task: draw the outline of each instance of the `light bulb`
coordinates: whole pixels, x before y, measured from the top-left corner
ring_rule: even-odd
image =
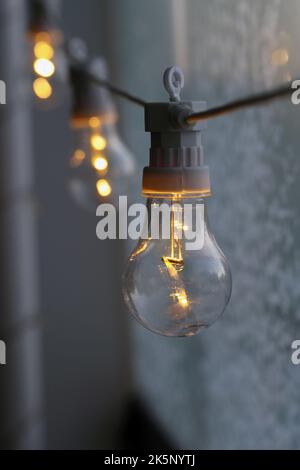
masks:
[[[81,206],[91,211],[95,211],[98,205],[103,202],[107,202],[117,204],[119,196],[127,194],[130,189],[130,182],[134,172],[134,161],[130,153],[123,143],[120,139],[115,126],[114,122],[101,124],[101,119],[95,116],[81,122],[81,124],[74,127],[74,150],[70,160],[70,172],[69,185],[72,196]]]
[[[35,60],[33,65],[35,73],[41,77],[48,78],[50,78],[55,72],[55,66],[53,62],[51,60],[43,58],[40,58]]]
[[[102,155],[95,154],[92,158],[91,161],[92,165],[95,169],[99,171],[103,171],[107,170],[108,166],[108,161],[106,157]]]
[[[52,107],[59,103],[62,98],[67,68],[65,55],[61,47],[62,41],[61,34],[57,31],[39,31],[30,34],[32,46],[32,89],[39,105],[45,108]]]
[[[145,108],[145,130],[151,133],[151,143],[149,165],[143,169],[143,194],[147,199],[147,219],[139,242],[129,259],[124,276],[123,292],[125,300],[134,317],[146,328],[156,333],[167,336],[192,336],[213,324],[225,310],[231,296],[231,273],[225,257],[210,230],[208,223],[205,201],[211,194],[209,169],[204,160],[204,155],[201,139],[201,133],[205,128],[205,122],[198,122],[188,125],[186,118],[195,112],[204,111],[206,104],[202,102],[180,100],[180,93],[184,83],[183,72],[177,67],[169,67],[164,74],[163,81],[171,102],[163,103],[146,103]]]
[[[231,293],[231,273],[225,257],[210,230],[207,219],[207,212],[203,199],[183,199],[149,199],[147,204],[149,217],[146,221],[146,231],[151,225],[151,206],[155,204],[159,208],[164,204],[170,206],[170,239],[163,239],[161,225],[159,239],[153,239],[150,234],[147,238],[141,239],[129,259],[124,278],[123,292],[125,300],[134,317],[146,328],[156,333],[167,336],[191,336],[214,323],[224,311],[229,301]],[[194,221],[197,207],[204,207],[202,223],[202,242],[198,249],[192,250],[185,249],[188,241],[186,235],[192,227],[184,225],[186,205],[190,205]]]
[[[72,106],[71,125],[74,136],[74,146],[73,153],[70,159],[70,170],[69,185],[72,196],[79,205],[95,213],[97,206],[102,203],[111,203],[118,207],[119,196],[126,195],[130,192],[130,188],[135,171],[135,165],[133,157],[120,138],[116,127],[116,123],[118,115],[111,96],[107,89],[100,87],[90,79],[89,73],[103,80],[107,80],[107,67],[104,59],[98,58],[89,63],[87,53],[80,42],[71,43],[72,55],[78,58],[70,68],[70,79],[72,95]],[[82,53],[78,53],[81,45]]]

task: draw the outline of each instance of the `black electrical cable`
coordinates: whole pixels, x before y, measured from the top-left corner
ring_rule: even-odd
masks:
[[[144,100],[131,94],[128,92],[117,87],[113,85],[109,82],[105,80],[101,79],[90,72],[87,72],[87,75],[91,81],[92,81],[96,84],[107,89],[112,93],[129,101],[137,105],[144,107],[146,106],[147,102]]]
[[[239,99],[233,101],[221,106],[216,107],[197,113],[192,114],[186,118],[186,124],[192,124],[198,121],[210,119],[229,113],[238,111],[246,107],[262,105],[267,102],[272,100],[286,97],[292,94],[292,90],[291,85],[292,81],[285,86],[280,87]],[[124,90],[112,85],[107,81],[99,78],[90,73],[88,75],[92,81],[100,86],[107,88],[110,92],[128,100],[133,103],[143,107],[147,105],[146,101],[129,93]]]
[[[192,124],[201,120],[205,120],[213,118],[232,112],[238,111],[243,108],[251,106],[256,106],[261,105],[269,101],[276,99],[285,97],[292,94],[292,81],[287,84],[287,85],[264,92],[257,94],[251,95],[247,97],[235,100],[224,105],[212,108],[205,111],[200,112],[192,114],[186,118],[186,124]]]
[[[238,111],[246,107],[263,105],[264,104],[275,99],[283,98],[291,95],[292,91],[292,86],[293,80],[287,83],[287,85],[279,87],[243,98],[235,100],[226,104],[197,113],[192,114],[186,118],[186,124],[192,124],[198,121],[211,119],[226,114]],[[88,73],[89,78],[95,83],[103,87],[107,88],[110,92],[128,100],[129,101],[137,105],[144,107],[148,104],[146,101],[129,93],[126,91],[112,85],[107,81],[95,76],[91,73]]]

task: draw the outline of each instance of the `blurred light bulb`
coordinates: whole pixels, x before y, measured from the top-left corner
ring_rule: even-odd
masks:
[[[160,208],[162,204],[167,204],[170,208],[170,236],[167,240],[162,237],[162,228],[160,225],[160,239],[154,239],[150,236],[146,239],[141,239],[129,259],[126,271],[124,275],[124,285],[123,289],[125,300],[131,312],[140,323],[151,331],[167,336],[191,336],[215,322],[225,309],[229,301],[231,293],[231,273],[225,257],[215,240],[208,226],[206,207],[202,221],[203,235],[203,242],[199,249],[193,250],[186,250],[186,238],[188,230],[193,228],[182,224],[185,219],[185,204],[190,204],[193,216],[196,216],[197,206],[205,204],[203,199],[148,199],[148,220],[146,220],[146,230],[151,226],[151,206],[155,205]]]
[[[101,124],[101,122],[100,118],[96,117],[93,117],[89,119],[89,126],[92,128],[100,128]]]
[[[84,152],[85,157],[79,165],[73,165],[71,158],[70,189],[75,200],[85,208],[94,212],[101,202],[114,204],[117,208],[120,195],[127,195],[130,191],[132,178],[135,172],[134,159],[121,140],[116,128],[117,112],[110,94],[108,90],[99,86],[90,79],[90,74],[103,80],[107,80],[107,68],[104,59],[97,58],[90,62],[86,56],[70,66],[70,79],[72,95],[72,108],[71,125],[74,130],[75,149]]]
[[[74,153],[71,158],[70,163],[71,167],[77,167],[81,164],[85,157],[85,152],[79,149],[78,149],[74,151]]]
[[[34,62],[34,70],[36,74],[41,76],[42,77],[48,78],[52,76],[54,74],[55,70],[55,66],[53,62],[48,59],[42,58],[38,59]]]
[[[32,33],[30,36],[32,44],[33,56],[32,68],[33,74],[33,88],[34,94],[40,104],[47,105],[47,107],[57,104],[63,94],[63,89],[67,71],[67,67],[65,55],[61,47],[62,39],[61,34],[56,31],[41,31]]]
[[[37,57],[39,59],[46,59],[50,60],[53,58],[54,54],[54,50],[52,46],[48,43],[44,41],[37,41],[34,47],[34,51],[35,57]]]
[[[104,179],[99,179],[96,184],[99,195],[103,197],[106,197],[110,195],[112,190],[110,185],[108,181]]]
[[[53,92],[52,87],[47,79],[45,78],[40,77],[40,78],[35,79],[33,83],[33,89],[35,94],[39,99],[44,100],[50,98]]]
[[[102,156],[94,155],[91,160],[93,167],[97,170],[101,171],[105,171],[106,170],[108,166],[108,162],[106,158]]]
[[[94,212],[101,202],[111,202],[117,205],[119,195],[126,195],[130,189],[130,180],[134,173],[135,168],[133,159],[130,153],[120,139],[113,121],[104,123],[100,117],[94,116],[87,119],[78,119],[73,126],[74,130],[75,146],[76,150],[71,158],[70,163],[71,170],[69,182],[71,193],[76,201],[85,208]]]
[[[106,140],[103,136],[99,134],[96,134],[91,136],[91,145],[94,150],[101,151],[105,149],[107,145],[107,141]]]

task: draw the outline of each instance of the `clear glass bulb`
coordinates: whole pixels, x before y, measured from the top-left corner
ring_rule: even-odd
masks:
[[[37,33],[32,33],[30,37],[32,45],[32,71],[33,77],[32,86],[33,92],[39,106],[45,108],[50,108],[59,104],[64,93],[64,88],[67,72],[67,67],[65,55],[62,49],[61,45],[63,41],[60,31],[42,31]]]
[[[129,192],[131,179],[134,175],[135,167],[134,160],[131,154],[120,139],[114,124],[101,124],[100,118],[96,117],[92,117],[84,127],[80,126],[74,130],[75,142],[74,151],[70,161],[70,177],[69,184],[71,193],[74,199],[83,207],[94,212],[99,204],[105,202],[116,204],[117,206],[119,195],[125,195]]]
[[[185,226],[185,204],[192,204],[193,221],[195,220],[196,206],[204,204],[204,200],[198,199],[175,200],[169,199],[148,199],[148,219],[146,223],[146,231],[151,225],[151,205],[155,204],[159,206],[163,203],[171,207],[170,224],[170,239],[164,239],[160,234],[159,239],[152,239],[150,235],[146,239],[141,239],[129,259],[124,278],[123,293],[127,304],[134,317],[146,328],[156,333],[167,336],[191,336],[214,323],[224,311],[230,299],[232,282],[230,269],[224,256],[208,226],[207,213],[205,205],[202,220],[203,239],[200,249],[186,250],[186,234],[191,227]],[[172,208],[175,201],[177,208]]]

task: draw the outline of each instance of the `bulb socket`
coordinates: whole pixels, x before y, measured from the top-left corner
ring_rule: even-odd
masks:
[[[117,118],[117,113],[109,92],[104,88],[99,86],[90,79],[89,71],[84,64],[72,64],[70,67],[70,77],[72,93],[72,104],[71,123],[72,127],[78,128],[87,126],[91,117],[99,117],[101,124],[111,124],[116,122]]]
[[[151,103],[145,106],[145,131],[151,133],[150,161],[148,166],[144,168],[143,177],[143,195],[147,197],[166,197],[167,195],[177,197],[207,197],[211,195],[209,168],[204,163],[203,148],[201,142],[201,133],[206,127],[206,121],[197,122],[191,125],[186,124],[185,118],[192,113],[206,110],[206,102],[190,102],[162,103]]]
[[[29,2],[28,29],[29,35],[34,36],[41,32],[49,32],[54,35],[58,35],[59,33],[55,16],[54,8],[49,0],[30,0]]]

